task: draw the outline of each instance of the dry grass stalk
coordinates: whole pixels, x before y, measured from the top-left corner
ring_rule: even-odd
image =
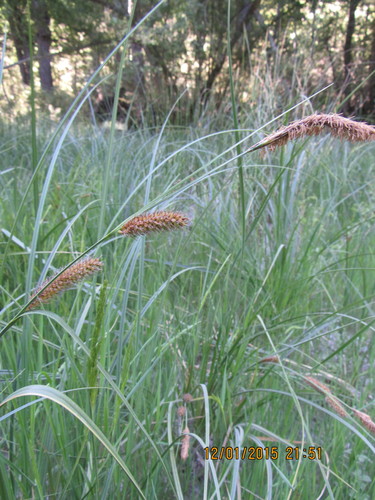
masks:
[[[307,136],[313,136],[318,135],[325,131],[329,131],[334,137],[352,142],[359,142],[375,140],[375,127],[363,122],[357,122],[351,119],[346,118],[338,114],[314,114],[302,119],[295,121],[266,137],[256,149],[267,148],[273,152],[276,148],[284,145],[291,140]]]
[[[190,431],[188,427],[185,427],[185,428],[183,431],[184,436],[182,440],[181,449],[181,458],[182,460],[186,460],[187,459],[189,455],[190,439],[190,435],[188,434]]]
[[[358,410],[353,409],[354,413],[357,417],[368,430],[374,434],[375,434],[375,424],[369,415],[365,413]]]
[[[162,212],[155,212],[135,217],[126,223],[119,231],[122,235],[127,235],[135,237],[137,236],[146,234],[150,232],[157,232],[165,230],[173,230],[182,228],[188,226],[191,220],[186,215],[176,212],[160,211]]]
[[[35,297],[35,300],[28,306],[27,310],[33,309],[39,306],[40,304],[48,302],[60,293],[70,288],[78,282],[102,269],[103,263],[97,258],[87,258],[78,262],[67,269],[53,281],[54,276],[46,280],[39,286],[35,289],[31,298]],[[36,296],[39,291],[46,286],[48,285],[37,297]]]

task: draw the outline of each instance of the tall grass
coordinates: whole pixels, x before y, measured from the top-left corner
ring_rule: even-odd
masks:
[[[373,498],[374,434],[357,410],[374,418],[372,395],[374,391],[374,182],[373,143],[348,144],[326,135],[293,141],[264,156],[246,151],[263,138],[265,122],[250,114],[240,130],[228,123],[227,130],[169,128],[167,119],[158,134],[146,128],[133,132],[104,129],[74,126],[87,95],[83,91],[52,136],[39,124],[36,140],[29,130],[2,123],[1,222],[2,241],[0,304],[2,393],[0,475],[0,498],[56,497],[61,498]],[[69,268],[89,250],[105,263],[103,271],[39,309],[25,311],[34,285],[59,269]],[[117,232],[133,217],[152,209],[182,211],[194,219],[189,230],[126,238]],[[258,459],[213,459],[204,449],[231,447],[242,451],[257,446]],[[295,459],[295,448],[321,447],[321,459]],[[29,209],[37,176],[40,193],[36,216]],[[275,447],[279,456],[272,461],[261,457],[262,449]],[[30,154],[37,139],[39,158],[33,174]],[[276,129],[280,121],[265,126],[268,134]],[[293,447],[292,460],[286,460],[286,447]],[[289,114],[304,115],[303,104]],[[239,195],[237,168],[243,172]],[[268,121],[276,117],[269,108]]]

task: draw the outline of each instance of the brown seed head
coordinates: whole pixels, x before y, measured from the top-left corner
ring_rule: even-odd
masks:
[[[334,395],[332,395],[331,390],[325,385],[318,380],[313,377],[309,376],[305,376],[304,379],[307,383],[309,385],[319,392],[325,394],[326,394],[325,400],[328,405],[338,414],[343,417],[347,417],[348,415],[344,407]]]
[[[336,397],[332,396],[326,396],[325,400],[328,405],[339,415],[343,417],[347,417],[349,415],[348,414],[343,406]]]
[[[190,439],[190,435],[188,433],[190,432],[188,427],[185,427],[185,428],[183,431],[184,436],[182,440],[181,447],[181,458],[182,460],[186,460],[188,458],[189,454]]]
[[[256,149],[267,148],[273,152],[277,147],[282,146],[291,140],[307,136],[311,136],[318,135],[325,131],[329,131],[333,136],[343,140],[354,142],[370,141],[375,140],[375,127],[363,122],[357,122],[351,119],[346,118],[338,114],[314,114],[302,119],[295,121],[266,137]]]
[[[27,311],[37,307],[42,303],[48,302],[58,294],[70,288],[78,282],[83,280],[84,278],[97,272],[103,267],[103,263],[97,258],[86,258],[72,265],[53,281],[53,277],[48,279],[35,289],[31,298],[36,297],[34,301],[28,306]],[[37,297],[36,294],[47,285],[48,285]]]
[[[193,397],[190,393],[185,393],[182,397],[183,401],[188,403],[192,402],[194,398]]]
[[[331,393],[331,390],[325,385],[318,380],[313,377],[309,376],[305,376],[304,379],[307,383],[309,385],[319,392],[324,393],[329,392],[327,393]]]
[[[353,409],[354,413],[357,417],[368,430],[374,434],[375,434],[375,423],[374,423],[369,415],[365,413],[358,410]]]
[[[266,358],[265,358],[261,360],[261,363],[279,363],[280,361],[278,356],[271,356]]]
[[[179,417],[183,417],[186,413],[186,407],[184,406],[179,406],[177,409],[177,414]]]
[[[137,236],[146,234],[150,232],[156,232],[166,230],[173,230],[182,228],[188,226],[191,220],[186,215],[176,212],[160,211],[162,212],[155,212],[135,217],[126,223],[119,231],[122,235]]]

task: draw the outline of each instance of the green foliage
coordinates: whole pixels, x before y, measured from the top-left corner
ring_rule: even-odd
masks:
[[[87,375],[88,385],[91,389],[91,406],[94,408],[98,392],[96,387],[98,374],[99,373],[97,365],[99,358],[100,347],[103,341],[103,333],[102,329],[105,312],[106,298],[106,290],[107,284],[105,281],[101,288],[98,303],[97,315],[95,319],[95,323],[91,339],[90,356],[88,363],[88,371]]]
[[[132,106],[138,123],[145,119],[151,124],[159,123],[159,114],[165,115],[179,97],[185,93],[174,113],[176,123],[183,124],[197,121],[210,103],[216,107],[226,103],[230,86],[227,47],[230,41],[232,70],[236,75],[238,103],[253,107],[257,105],[249,96],[250,80],[254,78],[264,79],[265,70],[269,71],[277,85],[281,101],[292,88],[298,94],[308,95],[328,84],[333,83],[331,106],[348,114],[358,113],[370,115],[374,112],[373,87],[375,24],[375,12],[371,1],[356,2],[354,29],[348,44],[348,19],[349,1],[310,2],[254,0],[231,0],[231,16],[227,24],[228,0],[213,2],[171,0],[165,3],[135,31],[129,44],[122,84],[126,92],[126,103]],[[51,31],[50,50],[48,58],[41,49],[36,58],[52,64],[55,96],[47,98],[50,105],[59,108],[60,92],[75,93],[86,80],[88,72],[98,66],[108,51],[129,29],[140,21],[156,3],[151,1],[135,1],[132,21],[126,3],[87,0],[81,1],[46,0],[31,3],[30,13],[35,45],[45,34],[42,27]],[[10,86],[16,74],[11,68],[17,59],[24,83],[28,84],[29,53],[25,47],[28,26],[27,3],[5,0],[0,7],[3,30],[9,29],[8,56],[4,78]],[[115,58],[106,65],[102,75],[111,76],[117,72],[119,61]],[[100,88],[104,96],[114,96],[114,78]],[[47,97],[40,99],[42,106]],[[343,93],[347,99],[342,103]]]
[[[158,146],[151,187],[151,200],[195,213],[193,226],[188,233],[151,235],[146,242],[142,278],[139,282],[141,241],[119,238],[100,247],[108,283],[106,298],[87,285],[63,295],[60,300],[14,324],[2,339],[3,396],[30,385],[49,385],[61,393],[69,390],[68,396],[86,415],[81,418],[90,429],[89,415],[122,458],[147,498],[174,495],[178,479],[183,498],[201,498],[205,484],[210,495],[218,489],[223,497],[233,483],[264,497],[269,492],[285,498],[292,489],[305,499],[327,487],[334,497],[357,495],[370,498],[373,438],[354,418],[342,419],[323,403],[325,398],[304,383],[304,374],[311,373],[327,384],[326,374],[334,377],[328,387],[345,404],[373,415],[370,396],[374,389],[372,382],[372,304],[375,290],[369,274],[374,265],[373,242],[372,145],[350,146],[324,138],[293,145],[261,161],[255,156],[244,156],[244,179],[247,198],[245,245],[241,233],[235,172],[237,157],[231,131],[197,139],[172,127],[158,142],[148,129],[134,133],[115,132],[111,180],[105,212],[106,228],[115,228],[124,210],[129,214],[142,208],[144,193],[141,182],[148,175],[154,143]],[[8,497],[29,495],[37,480],[40,494],[79,497],[83,490],[103,499],[123,495],[138,498],[121,469],[64,409],[39,402],[18,410],[12,418],[3,413],[2,430],[8,452],[0,467],[3,475],[9,466],[11,480],[2,483]],[[58,267],[96,241],[103,162],[108,142],[104,132],[75,130],[68,138],[47,195],[34,270],[36,280],[57,240],[62,240],[51,265]],[[2,281],[2,326],[17,312],[25,270],[29,240],[31,216],[25,209],[18,221],[4,267],[6,279]],[[272,446],[278,446],[279,457],[273,465],[263,461],[217,461],[214,468],[204,461],[204,446]],[[24,190],[24,169],[20,166],[2,174],[2,228],[10,228],[15,204]],[[301,440],[308,446],[323,446],[322,461],[285,461],[286,446],[302,447]],[[31,338],[26,382],[19,378],[24,367],[17,362],[17,352],[27,330]],[[188,461],[181,462],[178,436],[187,424],[192,434]],[[3,152],[21,160],[22,152],[15,139],[22,130],[8,129],[10,148]],[[283,366],[260,363],[263,358],[278,353]],[[186,417],[177,417],[177,406],[186,406]],[[325,480],[327,460],[335,473]],[[182,394],[191,393],[194,401],[183,403]],[[91,413],[95,385],[95,413]],[[160,455],[150,447],[150,438]],[[3,232],[3,249],[8,236]],[[29,143],[25,132],[22,143]]]

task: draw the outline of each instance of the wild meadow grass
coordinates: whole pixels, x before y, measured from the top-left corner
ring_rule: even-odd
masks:
[[[45,196],[32,268],[32,286],[68,264],[97,242],[101,216],[107,233],[146,207],[183,212],[193,219],[188,229],[128,238],[116,232],[95,249],[94,255],[105,263],[102,272],[51,302],[26,312],[1,336],[2,412],[1,497],[116,498],[161,498],[265,498],[372,497],[374,436],[353,413],[352,408],[374,416],[373,319],[374,278],[373,143],[351,145],[325,135],[289,144],[262,157],[256,152],[243,155],[245,206],[245,235],[239,214],[237,164],[234,134],[230,130],[197,138],[197,130],[164,129],[162,136],[148,130],[113,133],[110,180],[102,215],[103,173],[108,144],[108,131],[72,129],[59,152]],[[4,329],[27,301],[25,286],[35,218],[32,207],[33,190],[20,205],[31,175],[26,145],[31,143],[27,132],[3,126],[1,190],[2,236],[1,325]],[[278,460],[205,460],[204,447],[277,448]],[[322,460],[286,460],[286,446],[297,448],[322,447]],[[46,171],[53,155],[53,148],[39,177],[39,193],[43,192]],[[326,399],[330,394],[348,416],[339,415]],[[259,132],[241,145],[243,151],[262,137]],[[315,386],[305,378],[312,377],[331,392]],[[188,448],[182,431],[191,433]],[[180,458],[184,438],[186,459]],[[42,144],[46,137],[42,131],[37,139]],[[241,139],[253,133],[242,130]]]
[[[263,155],[248,149],[283,124],[283,116],[268,124],[254,115],[225,117],[226,126],[170,127],[167,116],[161,128],[118,131],[114,119],[109,130],[75,122],[86,96],[82,92],[60,125],[52,129],[38,116],[33,130],[1,121],[1,196],[0,327],[1,411],[0,498],[187,498],[338,498],[374,498],[374,306],[374,142],[351,144],[325,134],[292,140]],[[149,232],[133,237],[119,232],[142,214],[154,211],[178,213],[192,221],[179,231]],[[56,287],[66,275],[75,287],[28,308],[36,286],[42,299],[52,275]],[[82,258],[101,259],[100,272],[72,281],[71,274]],[[225,450],[221,460],[204,450],[214,447]],[[295,118],[307,114],[303,105],[290,112]],[[304,448],[313,459],[302,458]],[[273,460],[264,457],[273,450]]]

